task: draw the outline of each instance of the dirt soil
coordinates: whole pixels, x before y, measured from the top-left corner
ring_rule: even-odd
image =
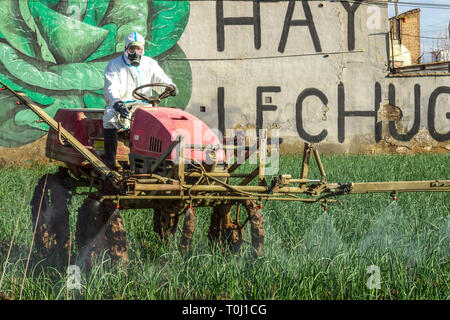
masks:
[[[14,165],[27,166],[31,165],[33,163],[47,163],[52,160],[50,160],[46,157],[45,152],[47,134],[39,139],[29,144],[16,148],[12,148],[0,147],[0,166],[10,166]]]

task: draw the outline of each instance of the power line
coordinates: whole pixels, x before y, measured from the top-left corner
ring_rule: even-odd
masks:
[[[340,2],[355,3],[359,3],[363,5],[380,5],[385,6],[394,4],[394,2],[380,0],[376,1],[362,0],[361,1],[355,0],[293,0],[293,1],[299,2],[303,1],[312,2],[326,2],[335,3]],[[433,3],[419,2],[399,1],[398,4],[400,6],[416,6],[426,8],[445,8],[450,9],[450,5],[444,4],[437,4]],[[268,2],[288,2],[292,0],[277,0],[276,1],[270,0],[264,1],[266,0],[220,0],[226,2],[252,2],[257,1],[261,3]],[[216,1],[218,0],[186,0],[192,2],[209,2]],[[184,0],[171,0],[174,1],[186,1]]]
[[[422,31],[423,30],[434,30],[447,29],[447,26],[443,25],[439,26],[431,27],[427,27],[421,26]]]
[[[438,32],[448,33],[447,28],[438,28],[440,29],[436,29],[422,30],[421,28],[421,33],[440,33]]]
[[[398,6],[408,7],[412,7],[430,9],[450,9],[450,5],[444,4],[421,3],[407,2],[397,2]],[[367,1],[362,2],[354,0],[346,1],[346,2],[353,3],[358,3],[356,2],[366,5],[375,5],[384,7],[389,6],[393,6],[394,2],[377,1],[369,2],[365,2]],[[334,1],[337,2],[342,2],[346,0],[337,0],[339,1]],[[318,0],[314,0],[312,1],[316,1]]]
[[[427,25],[422,26],[423,28],[434,27],[445,27],[447,26],[447,22],[443,22],[445,23],[439,23]]]
[[[424,7],[443,8],[450,8],[450,5],[446,4],[425,3],[424,2],[420,3],[421,2],[414,2],[400,1],[399,0],[398,5],[409,6],[420,6]],[[392,4],[391,0],[388,4]],[[380,2],[379,0],[378,2]],[[385,1],[384,3],[386,3]]]
[[[311,53],[299,54],[284,55],[270,56],[253,57],[235,58],[169,58],[166,60],[179,61],[236,61],[253,60],[270,59],[289,58],[296,57],[315,56],[319,56],[328,57],[329,55],[348,54],[359,53],[363,53],[363,50],[355,50],[353,51],[348,51],[326,52]]]
[[[424,36],[414,35],[402,33],[401,35],[404,36],[414,37],[421,38],[437,40],[447,40],[450,38],[444,38],[432,37]]]

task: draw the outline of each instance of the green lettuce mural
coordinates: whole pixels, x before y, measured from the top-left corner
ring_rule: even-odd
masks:
[[[190,99],[192,78],[189,62],[183,61],[184,53],[177,43],[185,28],[189,17],[190,1],[112,0],[3,0],[0,9],[0,78],[15,90],[23,91],[37,104],[44,108],[46,112],[53,117],[59,108],[97,108],[106,106],[103,94],[103,73],[108,62],[123,52],[124,38],[130,32],[137,31],[146,38],[145,54],[157,60],[179,89],[180,95],[163,100],[162,105],[168,105],[184,108]],[[17,147],[31,142],[46,134],[48,127],[45,123],[36,122],[37,118],[32,111],[16,104],[16,100],[7,94],[0,94],[0,146]]]

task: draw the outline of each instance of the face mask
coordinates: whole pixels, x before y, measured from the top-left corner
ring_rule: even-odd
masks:
[[[140,62],[142,56],[136,51],[132,54],[128,53],[128,58],[132,66],[139,66]]]
[[[134,49],[131,54],[129,50],[126,50],[126,55],[132,66],[139,66],[143,51],[144,50],[140,50]],[[141,53],[138,52],[140,51]]]

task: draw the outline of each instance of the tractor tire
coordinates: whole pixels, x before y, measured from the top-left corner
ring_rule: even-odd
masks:
[[[179,215],[171,211],[164,208],[154,208],[153,222],[154,232],[161,238],[166,242],[168,242],[170,235],[175,235],[178,227]]]
[[[255,258],[262,257],[263,252],[264,240],[264,223],[262,215],[260,212],[257,212],[250,221],[251,225],[251,237],[252,241],[253,254]]]
[[[254,200],[246,200],[243,204],[249,214],[251,227],[251,239],[254,257],[257,258],[262,256],[262,254],[264,243],[264,223],[262,213],[262,208],[258,207]]]
[[[87,198],[78,210],[78,214],[76,228],[75,241],[79,251],[79,255],[77,265],[84,266],[87,272],[91,270],[93,262],[104,247],[100,242],[104,239],[104,232],[102,226],[102,205],[97,199]]]
[[[182,232],[180,243],[180,249],[185,252],[189,251],[196,225],[196,221],[195,208],[193,207],[187,209],[185,215]]]
[[[208,233],[208,237],[214,248],[219,244],[222,248],[222,252],[226,251],[224,245],[226,244],[231,252],[235,253],[239,252],[243,242],[242,232],[241,231],[236,223],[232,221],[231,215],[230,213],[232,205],[228,204],[226,205],[221,205],[213,207],[213,213],[211,217],[211,222]]]
[[[67,205],[72,196],[68,187],[65,185],[63,176],[56,174],[47,174],[39,180],[30,203],[31,207],[33,227],[36,231],[34,235],[34,242],[40,259],[45,259],[45,263],[51,265],[62,265],[67,264],[68,258],[68,250],[70,246],[69,211]]]
[[[221,222],[220,211],[218,206],[214,206],[216,207],[213,207],[213,212],[211,216],[209,229],[208,230],[208,238],[213,248],[215,248],[220,244],[221,226]]]
[[[106,201],[102,204],[97,199],[91,198],[87,198],[79,209],[78,214],[76,233],[76,242],[80,253],[79,255],[78,264],[84,266],[89,273],[95,260],[105,250],[109,250],[107,252],[113,263],[117,263],[121,261],[124,266],[128,261],[128,244],[126,238],[126,234],[122,218],[118,209],[114,209],[114,204],[110,201]]]

